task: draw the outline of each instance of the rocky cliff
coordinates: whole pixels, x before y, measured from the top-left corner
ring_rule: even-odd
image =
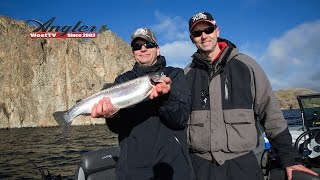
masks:
[[[29,33],[33,30],[23,21],[14,20],[8,17],[0,16],[0,86],[0,128],[34,127],[54,126],[58,125],[53,118],[52,113],[59,110],[66,110],[72,107],[77,100],[84,98],[100,90],[103,84],[107,82],[112,82],[116,76],[125,71],[131,69],[134,62],[129,45],[109,30],[103,32],[96,38],[87,40],[79,39],[33,39],[29,37]],[[104,123],[103,119],[93,119],[89,117],[77,117],[73,122],[74,125]]]

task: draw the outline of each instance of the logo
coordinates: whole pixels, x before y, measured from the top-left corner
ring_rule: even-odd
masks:
[[[56,17],[53,17],[47,21],[43,23],[37,20],[29,20],[28,19],[27,24],[34,26],[35,28],[32,32],[28,33],[31,38],[96,38],[97,36],[97,31],[96,33],[97,27],[95,26],[90,26],[83,24],[82,25],[82,21],[78,21],[74,26],[68,25],[63,26],[59,25],[52,25]],[[104,30],[106,30],[106,26],[104,25],[100,28],[100,32]]]
[[[102,159],[111,158],[112,158],[112,155],[106,155],[102,156]]]
[[[139,30],[138,28],[134,34],[134,36],[141,35],[143,35],[148,36],[148,32],[147,29],[143,28],[139,28]]]
[[[206,20],[207,18],[207,16],[203,13],[198,13],[192,17],[193,21],[194,22],[198,20],[202,19]]]

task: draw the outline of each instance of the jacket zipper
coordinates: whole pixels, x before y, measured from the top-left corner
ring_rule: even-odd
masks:
[[[227,75],[225,75],[225,83],[224,83],[225,97],[224,96],[225,100],[228,100],[229,98],[229,91],[228,93],[229,85]]]

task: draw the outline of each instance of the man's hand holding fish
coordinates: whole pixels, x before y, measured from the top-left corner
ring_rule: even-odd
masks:
[[[105,117],[103,118],[108,118],[112,117],[116,114],[119,109],[114,108],[109,98],[105,97],[103,97],[98,103],[93,106],[91,113],[91,117],[96,118]]]
[[[162,80],[162,82],[156,84],[149,96],[150,99],[152,99],[161,95],[166,94],[170,91],[172,81],[171,80],[169,77],[165,77],[161,78]]]

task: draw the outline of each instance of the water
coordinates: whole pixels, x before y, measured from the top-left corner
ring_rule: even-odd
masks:
[[[0,179],[41,179],[41,172],[22,154],[24,154],[37,166],[43,169],[47,169],[52,174],[57,175],[61,175],[63,179],[73,179],[76,173],[77,167],[79,163],[81,154],[90,151],[98,149],[102,147],[112,146],[117,144],[117,136],[108,130],[107,125],[99,125],[97,126],[74,126],[72,127],[68,138],[63,138],[61,129],[57,127],[49,128],[30,128],[12,129],[8,130],[0,129]]]
[[[282,111],[285,118],[287,120],[288,126],[301,126],[302,124],[301,113],[300,109],[287,109],[289,110],[284,110]]]
[[[51,174],[57,175],[61,175],[63,179],[73,179],[76,173],[77,167],[79,163],[81,154],[107,146],[112,146],[117,144],[117,136],[108,130],[107,125],[100,125],[96,126],[72,126],[68,139],[62,139],[62,133],[61,129],[57,127],[51,128],[26,128],[6,130],[0,128],[0,179],[41,179],[41,174],[35,167],[23,154],[33,161],[36,166],[49,170]],[[301,116],[299,110],[284,110],[283,112],[289,126],[301,125]]]

